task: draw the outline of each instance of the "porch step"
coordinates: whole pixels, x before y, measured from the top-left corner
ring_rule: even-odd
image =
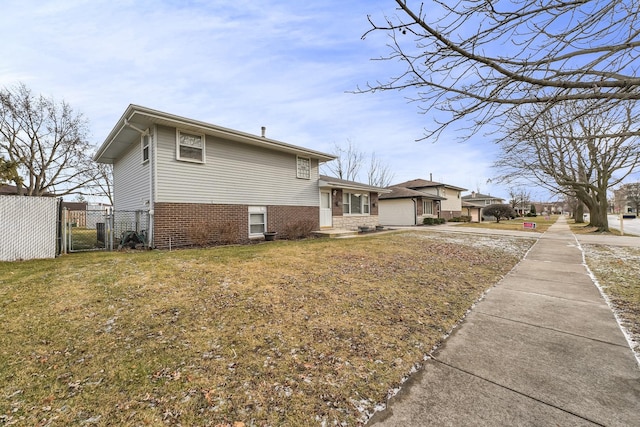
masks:
[[[359,234],[358,231],[351,230],[337,229],[327,229],[323,230],[313,231],[313,235],[317,237],[342,238],[356,236]]]

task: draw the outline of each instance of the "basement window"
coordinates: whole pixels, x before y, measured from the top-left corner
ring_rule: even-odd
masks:
[[[249,237],[255,237],[262,236],[266,229],[266,207],[260,206],[249,206]]]

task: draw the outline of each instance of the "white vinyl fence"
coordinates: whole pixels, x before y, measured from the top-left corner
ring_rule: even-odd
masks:
[[[0,261],[9,261],[35,259],[52,258],[56,257],[57,247],[58,199],[50,197],[0,196]]]

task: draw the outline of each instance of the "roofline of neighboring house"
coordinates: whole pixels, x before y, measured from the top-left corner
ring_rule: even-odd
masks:
[[[353,181],[345,180],[337,178],[324,175],[320,175],[319,180],[319,188],[337,188],[360,191],[365,191],[376,192],[382,194],[391,192],[391,190],[383,188],[357,182]]]
[[[111,163],[125,148],[114,148],[114,152],[108,157],[104,156],[110,149],[117,138],[124,128],[131,127],[139,131],[136,127],[130,124],[137,115],[148,118],[151,123],[198,131],[210,135],[238,142],[265,147],[284,152],[311,157],[323,162],[334,160],[336,156],[271,139],[251,134],[172,114],[133,104],[130,104],[93,157],[96,162]]]
[[[399,187],[413,189],[417,188],[432,187],[440,187],[440,186],[451,189],[461,191],[467,191],[468,189],[444,183],[433,181],[418,179],[407,181],[397,184],[393,185],[389,187]]]
[[[405,187],[392,186],[387,188],[391,190],[391,193],[381,196],[381,200],[402,199],[413,199],[418,197],[426,199],[439,201],[446,200],[448,198],[430,194],[409,188]]]

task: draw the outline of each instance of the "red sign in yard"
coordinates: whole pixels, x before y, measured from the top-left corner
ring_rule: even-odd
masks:
[[[524,228],[535,229],[536,227],[536,223],[532,222],[524,222],[523,225]]]

